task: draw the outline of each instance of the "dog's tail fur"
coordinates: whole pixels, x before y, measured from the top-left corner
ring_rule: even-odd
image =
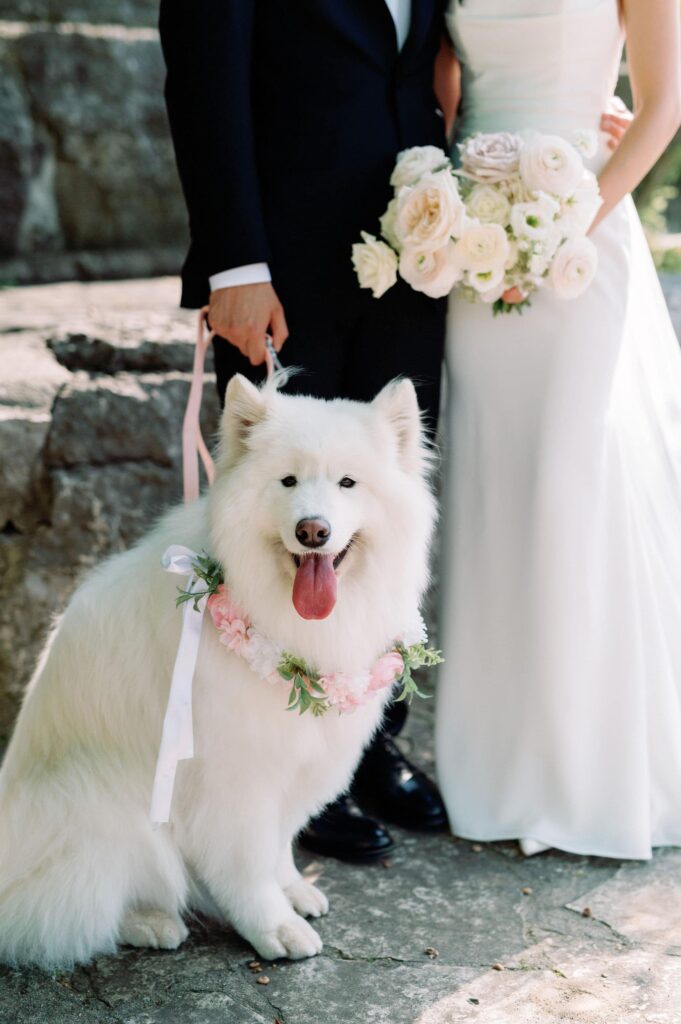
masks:
[[[94,685],[88,702],[77,686],[78,676],[93,679],[101,665],[82,665],[88,656],[86,646],[74,642],[68,628],[60,630],[49,644],[24,703],[0,775],[0,962],[65,968],[116,948],[122,916],[129,907],[149,906],[176,914],[182,910],[187,886],[180,856],[166,830],[153,831],[146,812],[143,766],[135,766],[135,750],[117,748],[87,727],[89,706],[99,698]],[[110,717],[112,709],[101,706],[95,713]],[[111,659],[111,651],[99,651],[100,660]]]
[[[125,910],[139,906],[165,909],[174,916],[182,912],[186,887],[182,862],[164,830],[153,832],[145,815],[131,804],[130,794],[102,788],[101,779],[91,779],[85,759],[60,772],[52,779],[23,780],[12,787],[11,794],[0,793],[0,962],[68,968],[79,962],[88,962],[95,954],[114,952]],[[127,822],[127,834],[120,835],[122,821]]]

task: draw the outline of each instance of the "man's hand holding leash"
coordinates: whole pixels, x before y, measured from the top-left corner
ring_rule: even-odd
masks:
[[[279,352],[288,336],[288,329],[283,308],[271,283],[259,283],[219,288],[211,292],[208,311],[208,321],[211,329],[217,335],[225,338],[238,349],[255,366],[264,363],[266,358],[265,336],[270,333],[275,350]]]

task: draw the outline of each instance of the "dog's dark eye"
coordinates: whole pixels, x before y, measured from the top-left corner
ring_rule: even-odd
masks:
[[[345,488],[350,488],[355,487],[356,481],[348,476],[344,476],[339,482],[339,486]]]
[[[288,475],[281,480],[282,486],[289,488],[296,486],[297,482],[297,478],[292,475]]]

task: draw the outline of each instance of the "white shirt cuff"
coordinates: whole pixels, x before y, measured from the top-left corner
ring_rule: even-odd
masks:
[[[271,276],[268,264],[263,262],[251,264],[220,272],[209,277],[209,281],[211,292],[221,288],[271,282]]]

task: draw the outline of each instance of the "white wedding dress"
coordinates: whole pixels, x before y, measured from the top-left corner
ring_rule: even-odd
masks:
[[[566,851],[622,858],[648,858],[654,845],[681,845],[681,356],[634,205],[627,197],[593,233],[600,264],[596,280],[579,300],[561,301],[548,292],[537,295],[523,315],[492,316],[489,307],[451,298],[448,332],[448,441],[440,640],[446,659],[439,682],[436,731],[439,780],[455,834],[478,840],[531,838]],[[623,40],[616,0],[466,0],[449,4],[448,23],[463,71],[463,108],[459,132],[533,129],[569,137],[575,129],[596,129],[615,87]]]

